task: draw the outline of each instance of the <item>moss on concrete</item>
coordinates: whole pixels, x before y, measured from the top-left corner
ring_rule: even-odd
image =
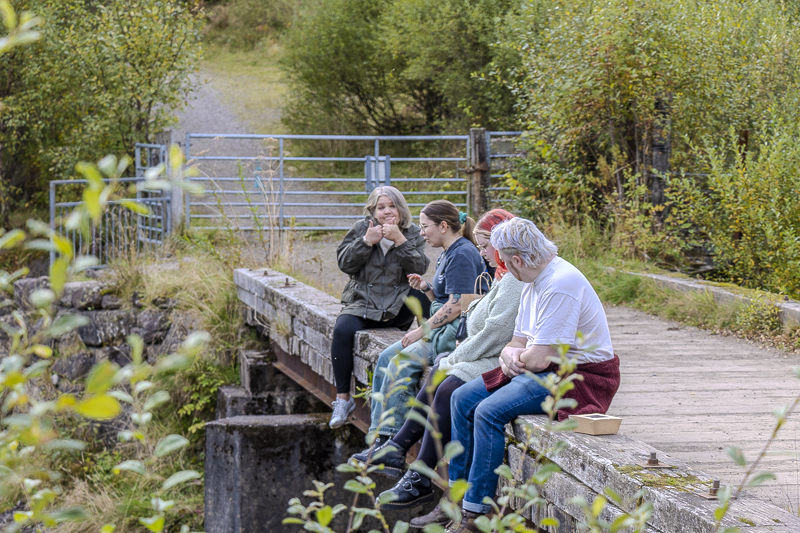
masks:
[[[709,481],[703,481],[692,475],[686,475],[666,470],[649,470],[637,465],[629,465],[621,466],[614,464],[613,467],[619,472],[630,476],[639,481],[645,486],[655,488],[667,488],[677,490],[683,492],[694,492],[698,485],[710,485]]]

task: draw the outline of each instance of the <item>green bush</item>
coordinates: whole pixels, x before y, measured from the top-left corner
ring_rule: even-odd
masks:
[[[181,1],[135,0],[129,2],[87,3],[64,0],[23,0],[15,3],[18,8],[35,12],[44,20],[42,40],[33,45],[15,50],[0,57],[0,198],[0,213],[11,197],[11,209],[31,200],[40,205],[46,205],[47,180],[58,178],[72,179],[76,163],[82,160],[95,160],[107,153],[133,155],[134,143],[152,141],[154,134],[172,124],[174,111],[183,107],[193,86],[188,75],[196,70],[201,52],[199,42],[202,17]]]
[[[739,1],[671,0],[655,3],[608,0],[547,1],[534,0],[523,5],[521,17],[514,13],[508,16],[504,47],[521,51],[520,80],[513,85],[522,117],[536,140],[542,141],[557,154],[560,166],[586,173],[596,172],[600,161],[616,162],[615,150],[623,157],[613,170],[618,197],[623,197],[624,174],[638,174],[646,184],[652,179],[652,144],[657,127],[663,128],[672,143],[672,165],[693,170],[699,166],[694,148],[706,138],[720,138],[731,128],[737,131],[753,130],[776,107],[795,120],[798,116],[797,98],[800,69],[800,31],[783,4],[774,0],[754,0],[744,9]],[[656,109],[659,104],[668,109],[668,120]]]
[[[518,108],[529,132],[521,146],[528,154],[508,181],[518,198],[517,210],[542,221],[555,216],[576,225],[588,216],[615,235],[614,243],[625,257],[656,261],[669,267],[710,269],[703,259],[711,252],[720,279],[794,295],[798,295],[797,203],[784,200],[797,197],[796,160],[792,144],[798,137],[794,125],[800,118],[800,29],[793,9],[775,0],[756,0],[744,8],[734,0],[647,3],[618,0],[588,0],[549,2],[533,0],[507,17],[502,46],[521,53],[519,78],[508,81],[518,99]],[[661,131],[671,144],[671,169],[686,172],[679,178],[656,175],[653,170],[653,144]],[[656,180],[666,182],[665,203],[654,203],[651,192]],[[748,150],[744,160],[736,154],[742,149]]]
[[[800,297],[800,207],[797,201],[800,190],[800,144],[800,128],[794,123],[785,123],[776,118],[773,122],[775,131],[766,133],[756,138],[752,144],[752,149],[745,154],[741,154],[738,135],[733,131],[714,146],[709,146],[707,159],[708,175],[701,180],[686,178],[673,180],[674,195],[684,201],[692,221],[711,243],[716,262],[720,266],[722,279],[749,287],[785,294],[794,298]]]
[[[207,10],[207,24],[205,32],[208,41],[227,46],[233,49],[239,49],[248,50],[256,48],[282,35],[291,25],[300,5],[299,0],[232,0],[211,6]]]
[[[473,123],[497,129],[514,123],[511,91],[502,85],[488,82],[478,74],[491,75],[491,71],[506,64],[504,51],[493,46],[498,36],[498,19],[515,8],[515,0],[379,0],[316,0],[305,5],[286,37],[283,65],[292,87],[284,121],[290,131],[308,133],[369,133],[402,134],[456,130],[462,132]]]

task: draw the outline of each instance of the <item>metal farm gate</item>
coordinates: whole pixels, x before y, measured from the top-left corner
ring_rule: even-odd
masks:
[[[509,190],[500,183],[510,167],[506,163],[515,155],[514,140],[521,132],[486,132],[481,130],[479,135],[400,136],[186,134],[184,149],[188,164],[196,168],[198,175],[190,179],[203,185],[203,194],[185,198],[185,221],[191,228],[254,230],[267,227],[310,231],[345,230],[363,216],[362,209],[368,195],[378,185],[393,185],[403,192],[416,220],[421,207],[438,197],[448,199],[462,209],[474,211],[476,188],[470,185],[481,178],[485,181],[484,189],[492,203],[505,201],[501,198]],[[475,161],[476,144],[484,143],[483,164]]]

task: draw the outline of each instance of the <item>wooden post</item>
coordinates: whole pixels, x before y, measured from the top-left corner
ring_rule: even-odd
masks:
[[[470,133],[470,167],[468,171],[470,178],[469,185],[470,189],[470,200],[469,211],[471,216],[475,219],[489,209],[489,188],[491,183],[488,139],[485,128],[471,128]]]

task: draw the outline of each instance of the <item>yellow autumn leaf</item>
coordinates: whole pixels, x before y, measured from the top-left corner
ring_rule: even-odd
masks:
[[[121,407],[118,401],[110,395],[103,394],[90,397],[80,401],[75,405],[74,410],[85,417],[97,420],[107,420],[116,417],[121,411]]]

